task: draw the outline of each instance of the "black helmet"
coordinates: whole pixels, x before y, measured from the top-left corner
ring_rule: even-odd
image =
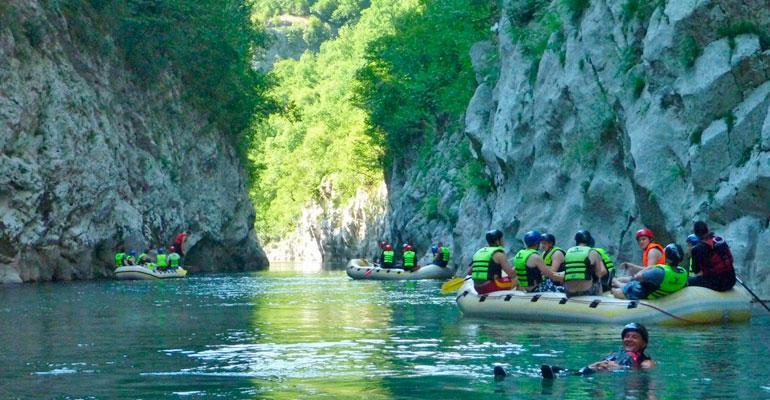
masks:
[[[542,241],[548,242],[554,245],[556,244],[556,240],[554,235],[552,234],[547,233],[542,235]]]
[[[498,241],[503,238],[503,234],[499,229],[495,229],[486,232],[486,239],[489,245],[493,245],[494,244]]]
[[[574,237],[576,244],[584,243],[590,246],[594,246],[594,241],[589,231],[585,230],[579,230],[575,235]]]
[[[621,333],[621,339],[623,339],[628,332],[633,331],[639,333],[643,340],[647,343],[649,342],[649,338],[647,330],[643,325],[639,323],[634,322],[628,324],[624,326],[624,328]]]
[[[671,243],[666,246],[664,250],[666,259],[671,265],[679,265],[684,258],[683,254],[684,254],[682,247],[675,243]]]

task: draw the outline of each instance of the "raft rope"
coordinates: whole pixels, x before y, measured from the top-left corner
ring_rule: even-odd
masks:
[[[558,300],[558,304],[565,304],[569,301],[581,304],[587,304],[591,308],[597,308],[602,303],[602,299],[596,299],[589,301],[572,298],[563,297],[559,298],[549,297],[542,298],[542,294],[535,294],[530,298],[530,302],[536,302],[542,299],[549,301],[554,301]],[[665,314],[674,319],[691,324],[696,324],[696,322],[676,315],[666,310],[652,304],[645,302],[632,300],[627,304],[622,304],[628,308],[635,308],[639,305],[643,305]],[[513,295],[508,294],[504,297],[500,296],[491,296],[493,298],[503,298],[503,301],[509,302]],[[480,295],[478,302],[484,302],[489,296],[487,295]],[[466,290],[456,298],[456,301],[470,293]],[[623,303],[606,303],[604,304],[617,305],[619,306]],[[633,307],[628,307],[632,304],[637,304]]]

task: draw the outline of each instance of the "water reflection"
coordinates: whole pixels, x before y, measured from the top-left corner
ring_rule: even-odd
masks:
[[[682,328],[650,327],[650,354],[660,366],[651,372],[630,372],[562,377],[547,382],[539,378],[539,365],[544,363],[577,369],[605,356],[620,346],[620,326],[543,324],[461,318],[452,298],[437,295],[440,282],[353,282],[340,273],[303,274],[273,272],[236,275],[209,275],[169,282],[90,282],[0,287],[0,344],[0,373],[0,398],[44,398],[177,399],[181,398],[286,399],[325,397],[339,399],[474,399],[487,398],[526,399],[574,399],[770,398],[769,367],[765,361],[770,355],[770,320],[760,315],[749,325]],[[500,382],[492,379],[492,365],[503,365],[510,375]]]

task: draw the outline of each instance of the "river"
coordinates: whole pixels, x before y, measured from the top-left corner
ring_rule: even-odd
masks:
[[[397,282],[351,281],[341,272],[318,273],[266,272],[249,274],[205,275],[166,281],[105,281],[11,285],[0,286],[0,399],[294,399],[305,398],[352,399],[585,399],[674,399],[695,398],[724,399],[770,399],[770,320],[757,305],[751,324],[681,328],[650,327],[651,340],[648,352],[659,364],[652,372],[623,372],[545,381],[539,378],[539,365],[544,363],[578,368],[618,348],[620,326],[537,324],[462,318],[451,296],[439,296],[440,282]],[[510,375],[500,382],[492,378],[493,365],[503,365]]]

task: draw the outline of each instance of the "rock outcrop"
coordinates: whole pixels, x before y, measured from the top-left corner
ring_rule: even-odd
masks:
[[[727,1],[666,1],[647,15],[628,8],[625,0],[599,0],[570,18],[554,1],[551,10],[559,10],[564,31],[551,34],[547,49],[539,60],[526,55],[510,34],[512,0],[504,3],[496,43],[479,43],[471,52],[480,82],[465,115],[464,132],[447,132],[438,145],[445,149],[470,145],[475,159],[481,160],[491,188],[487,191],[461,190],[452,183],[462,172],[446,169],[446,162],[436,158],[429,172],[396,163],[388,180],[390,236],[409,234],[424,240],[423,247],[443,237],[454,247],[458,266],[467,264],[474,250],[483,244],[483,231],[493,227],[503,229],[508,247],[519,248],[524,232],[533,229],[554,233],[562,246],[570,246],[575,230],[588,229],[619,260],[639,260],[641,256],[632,234],[645,225],[653,230],[658,241],[683,243],[695,219],[705,220],[732,245],[739,273],[763,293],[770,293],[770,270],[762,265],[770,254],[770,93],[770,8],[765,0]],[[447,218],[425,218],[424,197],[438,192],[438,208]],[[490,60],[498,60],[499,79],[484,77]]]
[[[195,271],[261,269],[268,265],[253,230],[254,211],[246,192],[243,172],[232,143],[182,101],[178,84],[171,76],[154,83],[139,82],[110,51],[104,52],[78,44],[72,37],[68,19],[53,5],[44,6],[38,1],[12,1],[0,7],[0,172],[0,282],[84,279],[111,276],[114,250],[121,246],[138,250],[168,245],[179,231],[187,227],[192,233],[188,241],[186,263]]]

